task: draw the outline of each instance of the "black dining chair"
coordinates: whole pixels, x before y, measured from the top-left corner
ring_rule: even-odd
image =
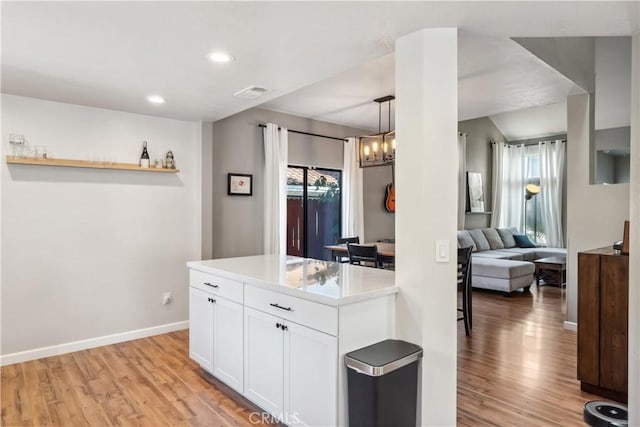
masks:
[[[345,244],[352,243],[359,244],[360,242],[359,236],[354,236],[356,237],[348,237],[336,238],[336,244]],[[341,263],[345,263],[349,262],[349,257],[347,256],[348,257],[336,256],[336,261]]]
[[[463,320],[464,322],[466,336],[469,336],[472,328],[472,285],[471,281],[472,247],[467,247],[465,248],[458,248],[457,265],[457,282],[458,290],[462,290],[462,308],[458,308],[458,312],[462,312],[462,316],[457,319],[458,321]]]
[[[354,264],[372,266],[368,264],[373,264],[372,267],[378,268],[380,264],[377,247],[376,245],[363,245],[359,244],[347,243],[348,252],[349,256],[349,263]]]

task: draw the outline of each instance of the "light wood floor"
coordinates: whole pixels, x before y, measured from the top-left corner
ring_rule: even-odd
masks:
[[[584,426],[582,419],[582,409],[585,402],[603,398],[579,391],[579,382],[576,378],[576,333],[562,328],[565,317],[565,290],[549,286],[543,286],[538,290],[534,284],[529,292],[518,294],[512,297],[505,297],[500,294],[478,291],[473,293],[473,328],[471,337],[465,337],[463,325],[459,321],[458,334],[458,426]]]
[[[251,426],[250,414],[258,410],[241,397],[202,371],[187,356],[188,331],[179,332],[3,367],[1,371],[1,421],[3,426],[25,426],[46,425],[69,426],[164,425]],[[474,321],[472,337],[465,337],[462,321],[458,326],[458,426],[582,426],[582,405],[596,396],[580,392],[576,372],[576,334],[562,329],[564,292],[557,288],[543,288],[509,298],[494,293],[474,292]]]

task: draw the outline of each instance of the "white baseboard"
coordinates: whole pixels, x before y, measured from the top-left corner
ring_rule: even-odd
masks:
[[[0,366],[9,365],[72,352],[103,346],[147,337],[175,331],[189,328],[189,320],[135,330],[78,341],[24,351],[0,356]]]
[[[577,331],[577,324],[576,322],[564,321],[564,325],[563,323],[564,329],[565,329],[573,331]]]

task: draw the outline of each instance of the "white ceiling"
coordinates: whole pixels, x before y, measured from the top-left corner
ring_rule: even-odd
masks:
[[[492,121],[509,142],[534,137],[543,137],[567,133],[567,102],[558,103],[515,111],[502,113],[490,116]]]
[[[461,31],[459,39],[459,58],[458,65],[459,83],[458,88],[459,120],[466,120],[514,110],[563,102],[570,93],[583,92],[580,88],[515,42],[505,37],[485,36]],[[382,96],[394,93],[395,83],[394,54],[389,54],[343,73],[265,103],[262,107],[278,111],[369,130],[377,130],[378,118],[378,105],[371,100]],[[388,128],[387,104],[382,107],[382,131]],[[392,108],[392,127],[394,117]]]
[[[455,26],[461,28],[460,67],[461,119],[552,101],[568,89],[568,84],[548,69],[537,68],[507,37],[521,36],[628,35],[640,30],[638,2],[498,2],[489,4],[482,2],[155,2],[2,2],[2,92],[105,108],[190,120],[217,120],[262,103],[300,115],[315,115],[344,124],[366,115],[372,123],[361,122],[358,127],[377,127],[377,109],[374,104],[373,114],[359,109],[376,97],[388,94],[390,77],[378,67],[394,63],[390,58],[396,38],[425,27]],[[347,77],[367,82],[363,88],[333,87],[325,81],[323,91],[308,88],[313,97],[303,99],[292,95],[289,106],[279,97],[345,72]],[[252,84],[268,87],[274,92],[253,101],[234,98],[231,94]],[[226,66],[209,63],[205,55],[216,48],[228,49],[237,59]],[[150,94],[160,94],[168,100],[164,105],[149,105],[144,98]],[[534,87],[520,87],[524,76],[531,77]],[[351,70],[361,66],[369,69],[370,75]]]

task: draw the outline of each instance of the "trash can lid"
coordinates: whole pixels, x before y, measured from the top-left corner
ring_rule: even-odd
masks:
[[[421,347],[415,344],[400,340],[388,339],[366,347],[356,350],[345,355],[345,362],[347,367],[361,373],[371,376],[379,376],[384,375],[416,361],[421,358],[423,352]]]
[[[626,427],[628,424],[628,414],[627,407],[618,403],[602,401],[591,401],[584,404],[583,417],[584,421],[590,426],[597,427]]]

